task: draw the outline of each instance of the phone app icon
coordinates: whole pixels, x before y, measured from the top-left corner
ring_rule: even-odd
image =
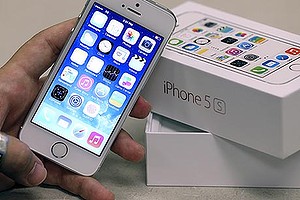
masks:
[[[194,44],[187,44],[182,47],[184,50],[190,51],[194,51],[200,48],[198,45]]]
[[[122,107],[126,99],[126,96],[123,94],[117,91],[114,91],[111,96],[109,100],[109,103],[114,106],[118,108]]]
[[[82,125],[76,125],[73,130],[73,132],[72,130],[74,136],[77,138],[81,139],[82,138],[86,135],[87,131],[87,128]]]
[[[266,39],[262,37],[258,36],[255,36],[251,38],[250,37],[249,41],[255,43],[255,44],[259,44],[263,43]]]
[[[53,119],[57,119],[57,117],[55,111],[50,107],[45,106],[45,107],[42,108],[42,117],[46,122],[51,123],[49,122],[53,121]]]
[[[99,148],[101,145],[104,139],[104,137],[100,134],[96,132],[92,132],[88,138],[87,141],[87,143],[95,148]]]
[[[129,67],[137,71],[141,71],[145,65],[146,61],[146,59],[136,54],[131,58],[131,59],[129,63]]]
[[[211,28],[217,25],[217,23],[213,22],[208,22],[203,25],[206,27]]]
[[[85,62],[88,56],[88,53],[85,51],[79,48],[76,48],[73,52],[70,58],[71,60],[72,61],[77,64],[79,65],[83,65]]]
[[[116,67],[112,65],[108,65],[103,73],[103,76],[109,80],[114,81],[116,80],[120,72],[120,70]]]
[[[85,30],[80,40],[82,43],[90,47],[94,45],[98,37],[99,36],[95,33],[91,31],[87,30]]]
[[[261,64],[264,66],[271,68],[273,68],[279,65],[280,63],[276,61],[272,60],[269,60]]]
[[[156,44],[156,41],[147,36],[144,36],[141,41],[139,45],[139,48],[147,53],[151,53],[154,48]]]
[[[68,66],[66,67],[65,67],[60,77],[61,77],[61,79],[67,82],[72,84],[72,82],[73,84],[78,74],[78,71]]]
[[[98,48],[99,51],[105,54],[109,54],[113,47],[112,41],[111,43],[110,41],[106,39],[102,39],[99,43]]]
[[[52,91],[51,94],[51,96],[55,99],[59,101],[63,101],[67,95],[68,91],[68,89],[60,85],[56,85]]]
[[[238,41],[238,39],[230,37],[227,37],[223,39],[220,41],[227,44],[232,44]]]
[[[91,101],[88,101],[83,110],[83,113],[88,116],[92,118],[95,118],[98,114],[100,110],[100,105],[97,104]]]
[[[126,42],[132,45],[134,45],[137,41],[140,36],[140,33],[137,31],[131,28],[128,28],[125,32],[122,39]]]
[[[118,37],[121,33],[124,27],[124,25],[118,21],[113,19],[114,20],[111,20],[106,30],[108,33],[116,37]]]
[[[192,29],[192,32],[196,33],[200,33],[204,31],[205,30],[199,27],[196,27]]]
[[[211,40],[210,40],[207,38],[201,37],[193,41],[195,42],[195,43],[200,45],[204,45],[208,44]]]
[[[104,98],[108,95],[110,91],[110,87],[109,87],[106,85],[102,83],[98,83],[95,88],[94,92],[96,96],[100,98]]]
[[[84,99],[85,98],[75,93],[72,93],[70,96],[69,100],[68,101],[70,106],[77,109],[80,108],[83,103]]]
[[[248,50],[252,48],[254,45],[248,42],[243,42],[239,44],[238,43],[238,47],[244,50]]]
[[[288,60],[290,57],[288,55],[282,54],[280,54],[276,56],[276,59],[281,61]]]
[[[91,57],[87,65],[87,69],[95,73],[99,73],[101,70],[104,64],[104,61],[94,56],[92,57]]]
[[[230,55],[236,56],[242,53],[243,51],[237,48],[231,48],[225,52]]]
[[[169,40],[168,44],[175,46],[177,46],[183,43],[185,41],[175,38],[173,38]]]
[[[250,70],[252,72],[258,74],[262,74],[268,71],[268,69],[261,66],[256,66],[256,67]]]
[[[91,88],[94,82],[94,79],[83,74],[79,79],[79,81],[77,83],[78,88],[79,88],[85,91],[89,91]]]
[[[236,60],[232,62],[231,61],[230,65],[240,68],[248,64],[246,61],[240,60]]]
[[[118,46],[115,51],[113,55],[113,58],[117,61],[121,63],[125,63],[127,60],[130,54],[130,51],[126,49],[121,46]]]
[[[60,115],[57,121],[57,125],[65,129],[69,128],[72,122],[72,120],[62,115]]]
[[[103,28],[108,18],[107,15],[104,14],[98,11],[96,11],[93,15],[90,21],[91,24],[99,28]]]
[[[124,73],[119,81],[119,85],[129,90],[132,88],[136,80],[137,79],[133,76],[127,73]]]
[[[244,59],[249,61],[253,61],[259,58],[259,56],[255,54],[248,54],[244,56]]]
[[[217,29],[217,31],[224,33],[228,33],[233,31],[233,28],[231,27],[225,26],[223,26]]]
[[[285,51],[287,54],[293,55],[297,55],[300,54],[300,49],[298,48],[291,48]]]

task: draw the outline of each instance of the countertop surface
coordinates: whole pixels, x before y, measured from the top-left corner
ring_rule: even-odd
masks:
[[[95,176],[103,185],[115,193],[116,199],[131,200],[159,200],[206,199],[239,200],[274,199],[278,200],[289,199],[300,199],[300,190],[296,189],[249,188],[203,187],[150,187],[146,186],[145,168],[145,161],[138,163],[134,163],[128,162],[115,155],[110,153],[101,169]],[[0,67],[4,64],[21,45],[36,33],[49,26],[64,20],[78,16],[85,2],[84,0],[26,0],[6,1],[2,0],[0,3],[0,22],[1,26],[0,39]],[[300,6],[300,0],[294,0],[285,1],[277,0],[255,0],[247,1],[229,0],[225,1],[221,0],[195,0],[199,3],[269,25],[297,34],[300,34],[300,27],[298,21],[300,14],[299,10]],[[78,197],[57,188],[43,185],[39,187],[29,188],[20,188],[14,189],[0,193],[0,199],[78,199]],[[145,136],[144,132],[145,120],[137,120],[128,118],[124,126],[125,129],[129,131],[136,140],[144,144]],[[183,0],[159,0],[157,1],[171,8],[184,2]]]

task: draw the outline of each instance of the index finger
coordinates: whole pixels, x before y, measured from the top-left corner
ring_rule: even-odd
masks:
[[[71,30],[74,26],[76,22],[76,19],[72,19],[53,26],[40,32],[23,45],[16,53],[8,63],[6,66],[9,67],[17,68],[24,71],[28,76],[34,80],[39,79],[42,74],[50,67],[57,58],[71,32]]]

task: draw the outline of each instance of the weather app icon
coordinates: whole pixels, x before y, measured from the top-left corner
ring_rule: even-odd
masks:
[[[92,32],[93,31],[86,30],[85,31],[82,36],[80,40],[82,43],[90,47],[94,45],[98,37],[98,35],[97,34]]]

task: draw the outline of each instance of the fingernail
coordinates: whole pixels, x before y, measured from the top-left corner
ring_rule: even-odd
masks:
[[[36,161],[32,170],[31,170],[27,177],[27,179],[28,183],[32,186],[35,186],[40,184],[45,180],[47,173],[46,169],[39,163],[37,162]]]

